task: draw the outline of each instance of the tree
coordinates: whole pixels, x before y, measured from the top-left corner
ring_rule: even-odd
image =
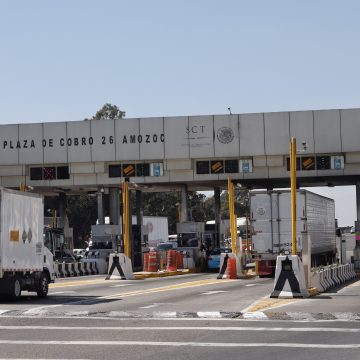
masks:
[[[87,194],[77,196],[67,196],[67,214],[69,221],[70,226],[73,227],[74,235],[74,243],[75,247],[84,247],[82,240],[86,234],[90,233],[91,225],[96,224],[97,216],[97,200],[95,196],[90,196]]]
[[[170,233],[176,233],[176,223],[178,223],[178,210],[176,205],[180,200],[180,196],[178,192],[163,192],[159,193],[143,193],[143,210],[145,216],[164,216],[168,217],[168,227]]]
[[[109,103],[105,103],[102,108],[96,112],[95,117],[94,115],[92,119],[98,120],[115,119],[121,119],[125,116],[125,112],[120,110],[116,105],[113,105]]]

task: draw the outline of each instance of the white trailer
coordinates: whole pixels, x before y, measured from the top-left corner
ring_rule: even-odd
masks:
[[[54,282],[55,276],[53,261],[53,254],[48,250],[44,244],[43,235],[44,210],[43,197],[37,194],[14,191],[0,187],[0,294],[6,295],[16,299],[20,297],[22,290],[37,292],[39,297],[45,297],[48,292],[48,283]]]
[[[273,274],[277,255],[292,252],[291,203],[291,192],[288,190],[278,190],[276,191],[254,191],[250,193],[250,207],[252,230],[252,246],[253,258],[258,261],[258,270],[260,276],[265,276]],[[302,256],[303,242],[311,239],[312,266],[325,265],[334,261],[336,257],[335,200],[304,190],[298,190],[296,194],[296,242],[297,252],[300,257]]]

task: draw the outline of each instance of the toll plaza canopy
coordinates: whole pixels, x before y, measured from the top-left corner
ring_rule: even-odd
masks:
[[[93,120],[6,125],[0,125],[0,186],[18,188],[21,182],[33,187],[40,192],[56,192],[60,190],[76,193],[96,190],[100,187],[117,187],[126,177],[147,191],[163,189],[176,190],[178,186],[186,184],[189,190],[207,190],[216,186],[225,187],[228,175],[245,186],[257,188],[289,186],[289,143],[292,136],[297,138],[297,178],[300,186],[324,185],[349,185],[359,182],[360,168],[360,109],[326,110],[264,113],[144,118],[128,118],[113,120]]]

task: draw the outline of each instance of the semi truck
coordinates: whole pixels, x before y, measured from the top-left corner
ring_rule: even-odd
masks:
[[[14,299],[20,298],[22,291],[36,292],[39,297],[46,297],[48,292],[48,286],[50,282],[54,282],[55,278],[53,259],[53,255],[45,245],[43,236],[44,210],[43,197],[37,194],[25,192],[21,192],[0,187],[0,294],[8,296]]]
[[[266,277],[274,275],[276,264],[276,257],[281,254],[292,254],[291,190],[273,190],[271,191],[250,191],[250,212],[252,231],[252,257],[257,262],[259,277]],[[331,264],[336,260],[336,240],[335,207],[334,200],[306,190],[297,190],[296,195],[296,243],[297,253],[301,258],[306,241],[311,240],[311,266],[317,266]]]

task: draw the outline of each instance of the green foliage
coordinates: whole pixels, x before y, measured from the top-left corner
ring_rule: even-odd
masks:
[[[96,224],[97,216],[97,200],[96,196],[90,196],[86,194],[78,196],[67,196],[67,214],[69,221],[70,227],[73,227],[74,235],[74,247],[83,247],[84,245],[82,241],[86,234],[90,233],[91,229],[91,225]]]
[[[177,192],[164,192],[160,193],[143,193],[143,212],[144,216],[168,216],[169,234],[176,233],[176,224],[178,221],[178,209],[176,205],[180,200],[180,194]]]
[[[120,110],[116,105],[113,105],[109,103],[106,103],[101,109],[97,111],[95,116],[93,116],[93,119],[99,120],[110,119],[120,119],[124,117],[125,116],[125,112]]]

